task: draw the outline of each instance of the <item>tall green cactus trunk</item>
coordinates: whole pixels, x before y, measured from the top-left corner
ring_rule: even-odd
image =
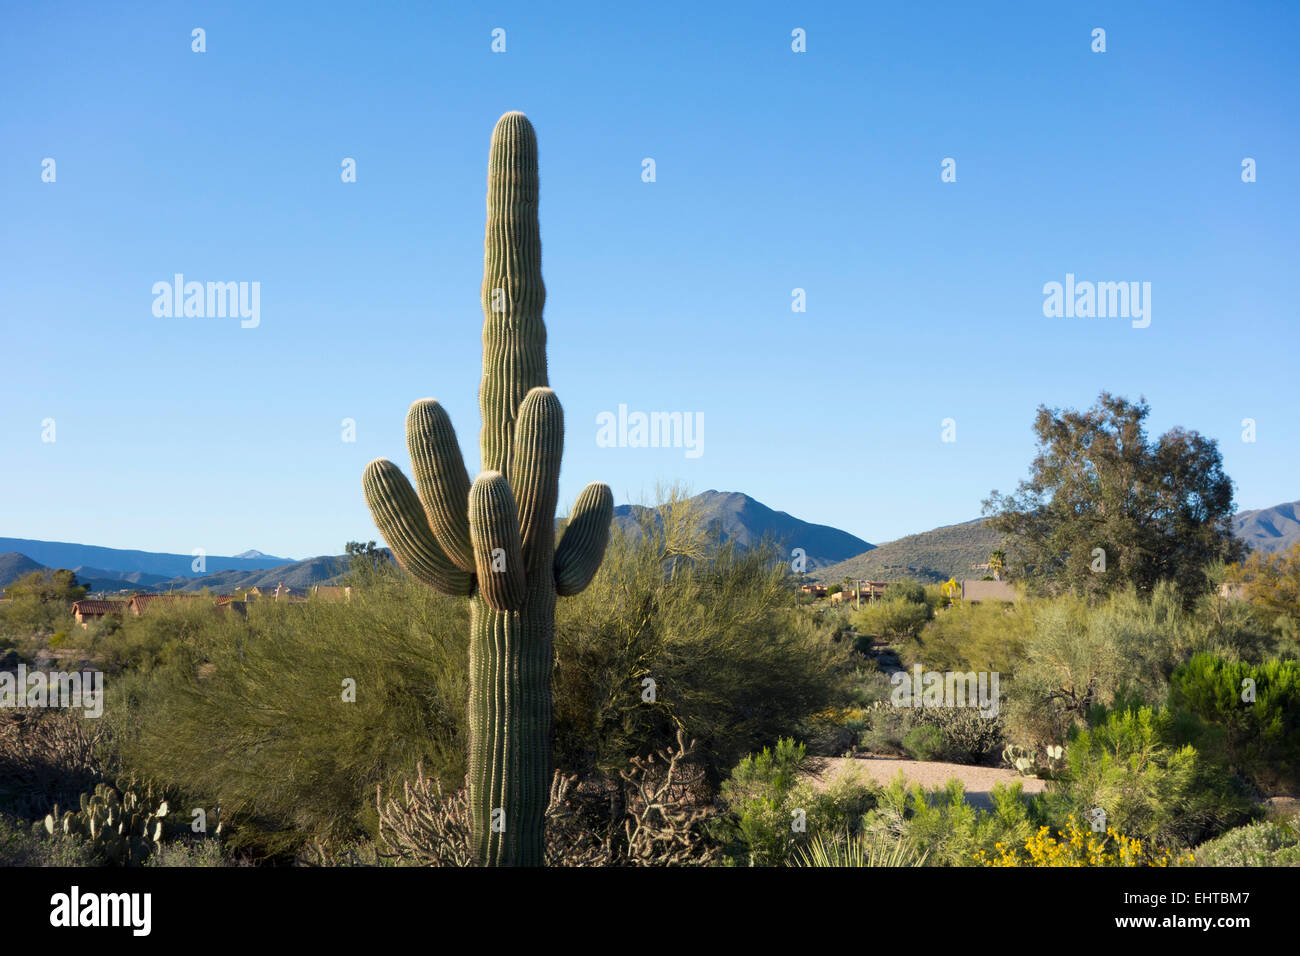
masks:
[[[475,846],[477,857],[491,865],[542,865],[544,843],[543,816],[550,793],[552,705],[551,678],[555,592],[551,587],[535,586],[530,591],[524,607],[518,612],[496,612],[479,599],[473,599],[471,615],[469,723],[471,727],[469,772]]]
[[[469,782],[476,856],[485,865],[541,865],[544,861],[544,822],[552,770],[551,733],[555,597],[579,593],[595,575],[606,547],[613,506],[609,487],[593,482],[579,495],[563,538],[556,547],[554,525],[563,437],[563,410],[547,383],[538,200],[537,147],[532,125],[522,113],[506,113],[493,132],[489,161],[484,280],[481,473],[471,486],[451,422],[435,399],[414,402],[407,417],[407,440],[416,479],[415,490],[396,466],[383,458],[370,463],[362,479],[366,500],[380,530],[403,569],[444,593],[471,598],[469,733]]]

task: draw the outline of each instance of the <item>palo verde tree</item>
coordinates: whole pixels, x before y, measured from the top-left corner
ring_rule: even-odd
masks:
[[[1033,426],[1039,445],[1029,476],[1012,495],[999,495],[995,489],[983,505],[991,527],[1009,537],[1008,569],[1040,590],[1051,592],[1107,593],[1130,584],[1149,595],[1160,580],[1172,580],[1188,603],[1209,586],[1206,571],[1213,562],[1238,560],[1244,548],[1233,534],[1233,484],[1223,470],[1217,442],[1192,431],[1175,427],[1152,442],[1143,428],[1150,408],[1141,397],[1136,404],[1104,392],[1089,411],[1039,409]]]
[[[608,486],[593,482],[580,493],[558,547],[554,536],[563,431],[562,408],[547,379],[538,206],[537,144],[533,126],[521,112],[502,115],[493,132],[489,158],[484,276],[481,290],[484,313],[480,445],[482,470],[471,486],[451,421],[437,400],[414,402],[407,416],[407,441],[416,481],[415,490],[394,464],[381,458],[368,465],[363,478],[365,497],[378,527],[403,569],[445,594],[468,597],[471,605],[469,728],[469,784],[475,854],[483,865],[542,865],[545,818],[552,772],[552,663],[556,596],[576,595],[590,583],[604,555],[614,508]]]

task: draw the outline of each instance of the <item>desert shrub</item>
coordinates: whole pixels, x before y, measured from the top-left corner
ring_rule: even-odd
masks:
[[[665,521],[643,519],[638,534],[614,532],[598,575],[584,593],[559,602],[556,622],[555,737],[557,767],[584,779],[597,773],[613,779],[632,757],[670,747],[679,728],[699,743],[699,758],[708,786],[714,789],[742,756],[801,730],[815,713],[847,703],[854,658],[852,648],[798,607],[788,567],[770,541],[742,551],[701,538],[699,519],[679,497],[664,503]]]
[[[192,806],[220,807],[231,828],[231,846],[264,854],[291,853],[307,839],[339,840],[374,832],[374,787],[396,782],[419,762],[444,781],[464,778],[463,712],[466,696],[467,607],[396,573],[354,594],[349,603],[252,603],[246,621],[237,615],[200,614],[180,620],[195,629],[168,631],[177,617],[149,614],[126,622],[127,641],[137,624],[144,625],[137,646],[157,649],[149,668],[121,674],[111,683],[109,707],[123,767],[149,780],[180,788]]]
[[[863,749],[878,754],[908,754],[916,759],[939,760],[973,764],[995,764],[1004,746],[1004,733],[1001,715],[987,717],[981,716],[979,709],[970,707],[897,707],[886,701],[878,701],[861,711],[867,726],[860,735],[859,742]],[[907,743],[908,737],[927,727],[930,732],[915,738],[914,743],[926,740],[934,743],[924,751]]]
[[[941,708],[922,708],[922,718],[932,723],[941,732],[943,743],[943,759],[956,763],[975,764],[996,763],[1005,745],[1002,716],[983,716],[977,707],[945,707]]]
[[[1191,738],[1202,751],[1221,753],[1230,766],[1265,791],[1294,790],[1300,786],[1300,660],[1275,660],[1259,664],[1225,660],[1210,654],[1199,654],[1173,672],[1170,689],[1170,706],[1193,717]]]
[[[653,758],[634,758],[631,767],[620,774],[619,813],[605,814],[610,802],[602,786],[591,791],[560,771],[554,775],[546,816],[546,851],[548,866],[636,866],[709,865],[718,857],[717,848],[706,834],[710,810],[697,804],[681,781],[684,771],[688,777],[694,745],[679,735],[675,746]],[[449,794],[418,771],[416,781],[405,780],[401,799],[378,797],[380,839],[386,851],[381,858],[403,864],[454,867],[474,866],[471,811],[466,787]]]
[[[927,790],[919,786],[908,786],[901,773],[879,793],[877,808],[867,814],[863,822],[863,831],[870,844],[889,848],[902,843],[923,856],[927,865],[969,866],[975,864],[978,852],[995,853],[1000,845],[1025,843],[1047,819],[1041,797],[1026,798],[1021,784],[996,785],[990,794],[992,810],[975,809],[967,802],[961,781],[953,778],[943,787]]]
[[[895,586],[891,584],[888,598],[871,602],[854,613],[853,620],[855,629],[862,634],[894,641],[903,641],[915,639],[922,629],[934,616],[934,610],[924,599],[924,589],[922,589],[922,601],[911,601],[904,595],[892,594]]]
[[[799,726],[799,737],[805,741],[809,753],[818,756],[838,757],[850,752],[858,746],[864,731],[870,729],[866,710],[859,707],[828,707],[809,716]]]
[[[919,634],[918,639],[903,646],[902,658],[909,667],[919,663],[927,669],[949,671],[994,671],[1004,674],[1015,673],[1024,652],[1024,645],[1033,628],[1032,605],[1024,602],[1005,609],[999,602],[959,603],[939,613]]]
[[[211,838],[180,840],[160,845],[149,858],[146,865],[152,867],[228,867],[241,865],[227,857],[219,840]]]
[[[804,846],[797,848],[787,864],[791,866],[811,868],[912,867],[925,865],[925,854],[914,850],[904,841],[895,842],[891,848],[872,841],[864,835],[848,836],[838,835],[828,838],[816,833]]]
[[[1200,866],[1223,867],[1258,866],[1300,866],[1300,837],[1293,826],[1272,821],[1262,821],[1234,829],[1197,847],[1194,852],[1195,863]]]
[[[924,724],[914,728],[906,734],[903,740],[903,748],[914,760],[942,760],[946,755],[944,736],[937,726],[930,724]]]
[[[1254,552],[1239,565],[1226,569],[1225,579],[1241,589],[1261,620],[1274,631],[1293,641],[1300,635],[1300,544],[1295,544],[1288,551],[1279,553]]]
[[[1080,729],[1068,745],[1060,780],[1050,785],[1046,805],[1059,826],[1071,816],[1090,821],[1095,807],[1104,811],[1106,826],[1160,849],[1182,849],[1250,818],[1252,802],[1223,768],[1203,759],[1191,745],[1178,746],[1171,712],[1144,707],[1106,713],[1095,728]]]
[[[1074,729],[1086,723],[1088,713],[1096,707],[1114,707],[1119,699],[1135,704],[1158,705],[1166,698],[1168,677],[1176,666],[1209,638],[1210,628],[1200,626],[1172,585],[1161,583],[1147,599],[1131,590],[1116,592],[1094,606],[1081,598],[1065,596],[1036,604],[1033,615],[1033,626],[1024,643],[1024,661],[1015,670],[1008,694],[1008,734],[1013,741],[1031,749],[1062,742]]]
[[[856,835],[863,815],[875,805],[874,790],[853,780],[842,780],[821,791],[805,778],[821,768],[821,762],[809,756],[803,744],[784,738],[777,745],[742,759],[722,786],[722,800],[729,812],[712,826],[711,834],[721,842],[731,863],[753,866],[781,866],[789,862],[794,852],[816,834],[830,840]]]
[[[929,603],[928,595],[926,586],[917,580],[908,578],[890,583],[886,592],[888,596],[888,601],[898,601],[916,604],[924,604]]]
[[[75,804],[79,795],[104,780],[108,772],[109,728],[102,718],[85,718],[81,710],[0,711],[0,807],[29,819],[43,817],[56,803]]]
[[[41,824],[0,812],[0,867],[56,867],[91,866],[97,862],[94,851],[86,842],[75,837],[68,837],[56,840],[50,838],[44,831]]]
[[[174,665],[180,669],[192,668],[205,661],[208,650],[246,639],[252,632],[246,621],[238,615],[216,611],[212,597],[184,597],[172,603],[157,601],[141,616],[126,615],[119,620],[105,619],[91,635],[90,650],[97,664],[111,677],[129,672],[147,674],[156,668]]]
[[[0,607],[0,633],[14,646],[27,646],[33,642],[43,642],[55,633],[67,627],[71,614],[70,605],[86,595],[86,587],[78,583],[72,571],[62,569],[53,571],[33,571],[2,589],[10,600]]]
[[[997,844],[997,853],[991,856],[985,851],[977,851],[977,860],[984,867],[1162,867],[1189,863],[1193,860],[1189,854],[1177,858],[1167,852],[1151,852],[1141,841],[1124,836],[1110,827],[1103,833],[1082,829],[1072,815],[1054,837],[1051,827],[1044,825],[1024,845]]]

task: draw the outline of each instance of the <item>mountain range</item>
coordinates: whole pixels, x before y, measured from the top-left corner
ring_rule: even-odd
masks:
[[[689,502],[697,508],[706,526],[717,534],[721,543],[733,543],[742,548],[751,547],[769,536],[787,556],[795,547],[803,550],[808,572],[828,566],[874,548],[872,544],[847,532],[829,526],[809,523],[772,509],[743,493],[708,490],[692,497]],[[635,536],[639,532],[641,519],[653,509],[638,505],[621,505],[614,508],[614,522],[626,532]],[[658,526],[662,519],[656,514],[653,519]]]
[[[76,569],[83,568],[128,574],[141,573],[154,576],[163,581],[178,577],[195,577],[221,570],[256,570],[289,563],[291,559],[275,557],[252,551],[233,557],[204,555],[204,571],[193,571],[196,555],[189,555],[117,549],[90,545],[0,537],[0,553],[18,552],[46,567]]]
[[[810,578],[831,584],[845,578],[887,580],[909,577],[928,582],[983,575],[973,566],[985,563],[1002,538],[979,519],[937,528],[876,546],[837,528],[810,523],[770,508],[744,493],[707,490],[690,499],[721,540],[747,548],[767,536],[788,554],[795,548],[803,549]],[[93,593],[132,590],[198,590],[206,587],[218,592],[280,584],[299,589],[331,581],[347,567],[347,556],[320,556],[296,562],[250,550],[232,557],[207,556],[207,575],[192,572],[193,556],[126,550],[28,539],[0,538],[0,588],[28,573],[51,568],[71,568]],[[1235,534],[1256,550],[1271,554],[1300,543],[1300,500],[1268,508],[1241,512],[1234,519]],[[639,520],[649,510],[636,504],[615,507],[615,523],[627,533],[638,534]]]

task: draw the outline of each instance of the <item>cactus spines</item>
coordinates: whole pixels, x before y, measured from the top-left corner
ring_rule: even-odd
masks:
[[[555,533],[554,519],[558,500],[558,482],[563,442],[563,412],[555,391],[546,387],[537,387],[530,390],[520,404],[510,484],[517,491],[521,543],[526,555],[534,561],[543,549],[541,541],[553,542]],[[530,563],[525,570],[532,573],[536,567]]]
[[[536,135],[524,113],[510,112],[501,117],[492,134],[489,161],[484,273],[481,291],[485,319],[483,329],[483,370],[479,395],[482,424],[480,436],[481,469],[509,474],[516,417],[525,394],[533,387],[548,385],[545,345],[546,333],[542,315],[546,295],[541,273],[541,249],[538,210],[539,189]]]
[[[571,596],[579,593],[587,587],[597,571],[607,545],[613,513],[612,493],[606,485],[592,482],[581,492],[576,502],[554,559],[556,587],[559,596]]]
[[[480,596],[494,611],[515,611],[521,607],[525,598],[526,582],[516,503],[508,481],[499,472],[489,471],[483,473],[474,481],[469,494],[468,518],[477,566],[477,577]]]
[[[547,379],[538,203],[537,143],[532,125],[521,112],[502,115],[493,132],[489,160],[483,284],[483,359],[479,401],[483,419],[480,435],[481,474],[471,485],[451,423],[442,407],[431,399],[414,403],[407,417],[407,436],[418,493],[393,463],[380,459],[367,466],[362,485],[374,520],[401,565],[415,577],[446,594],[470,596],[469,789],[475,858],[484,865],[541,865],[544,861],[544,818],[550,792],[554,614],[556,596],[577,594],[591,581],[604,555],[612,514],[612,496],[606,485],[590,484],[582,493],[557,551],[554,528],[563,437],[562,408]]]
[[[453,563],[466,572],[476,570],[465,505],[469,494],[470,482],[450,418],[435,399],[423,399],[412,404],[407,416],[407,442],[421,502],[436,540],[442,544]]]
[[[452,563],[432,533],[422,506],[414,490],[396,465],[389,461],[381,459],[369,463],[363,476],[363,486],[373,519],[402,567],[418,579],[446,594],[465,597],[473,591],[473,575]]]

